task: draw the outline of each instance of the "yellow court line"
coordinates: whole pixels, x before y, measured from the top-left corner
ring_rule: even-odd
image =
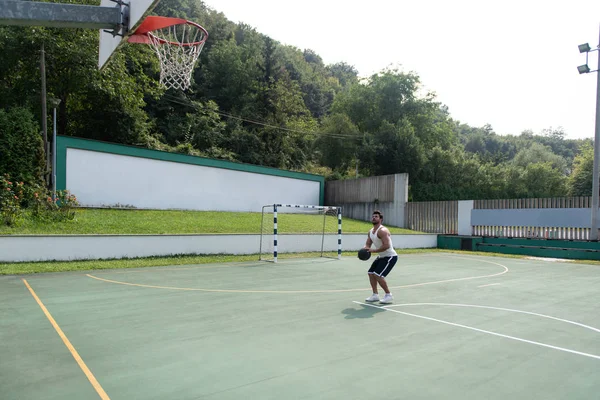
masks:
[[[25,279],[22,279],[24,283],[52,325],[59,335],[86,376],[102,400],[110,400],[109,396],[108,396],[80,356],[74,347],[51,315],[45,306]]]

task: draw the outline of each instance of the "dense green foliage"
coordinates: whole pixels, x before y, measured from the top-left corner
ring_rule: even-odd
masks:
[[[325,174],[330,180],[405,172],[410,174],[411,200],[434,200],[591,195],[591,167],[588,141],[566,139],[562,129],[548,129],[538,134],[527,131],[518,136],[496,134],[491,126],[471,127],[454,120],[446,107],[437,101],[434,93],[425,93],[418,74],[391,68],[361,79],[355,68],[342,61],[329,66],[313,51],[282,44],[247,25],[232,23],[223,14],[209,8],[199,0],[163,0],[153,12],[158,15],[176,16],[199,22],[209,31],[209,37],[194,72],[192,88],[187,93],[158,87],[158,61],[148,46],[136,45],[123,46],[103,71],[97,71],[98,34],[96,30],[0,26],[0,110],[28,109],[32,115],[40,116],[40,47],[45,47],[48,96],[61,99],[58,115],[60,134],[294,170]],[[15,162],[3,160],[9,158],[10,142],[18,131],[0,113],[0,173],[17,174]],[[38,175],[39,162],[29,158],[24,165],[31,179]],[[30,157],[41,157],[38,140],[21,144],[31,146]],[[97,0],[74,0],[82,4],[98,4]],[[41,129],[27,127],[28,132]]]
[[[32,114],[28,109],[20,107],[16,107],[6,110],[0,109],[0,149],[1,153],[0,162],[0,176],[9,173],[10,177],[16,181],[22,181],[33,182],[41,180],[45,169],[43,146],[42,138],[39,133],[39,129]]]

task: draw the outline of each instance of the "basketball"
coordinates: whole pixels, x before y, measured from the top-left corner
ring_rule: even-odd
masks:
[[[363,248],[364,249],[359,250],[358,253],[358,257],[359,259],[364,261],[368,260],[371,256],[371,253],[367,250]]]

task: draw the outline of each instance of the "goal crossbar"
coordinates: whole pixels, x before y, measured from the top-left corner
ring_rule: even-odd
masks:
[[[279,236],[283,233],[279,231],[278,214],[284,211],[288,211],[295,214],[300,214],[313,211],[321,212],[323,216],[322,224],[319,231],[311,232],[312,236],[320,236],[320,249],[321,257],[326,257],[325,240],[325,236],[335,232],[326,232],[326,226],[327,216],[337,216],[337,255],[333,258],[341,259],[342,247],[342,208],[338,206],[321,206],[309,205],[287,204],[269,204],[262,207],[260,250],[260,260],[269,261],[276,263],[278,259],[279,243]],[[265,225],[270,224],[266,217],[271,211],[273,215],[272,222],[273,226],[272,235],[272,259],[267,259],[263,258],[264,248],[263,243],[268,244],[269,227]],[[318,250],[314,248],[312,251]],[[301,233],[306,235],[306,232]]]

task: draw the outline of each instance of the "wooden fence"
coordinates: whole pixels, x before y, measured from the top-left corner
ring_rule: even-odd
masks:
[[[591,196],[589,197],[577,197],[545,198],[510,199],[480,200],[474,200],[474,209],[513,209],[536,208],[591,208]]]
[[[430,233],[451,234],[457,234],[458,230],[458,201],[432,201],[430,202],[410,202],[406,204],[405,213],[405,227],[413,230]]]
[[[379,176],[336,181],[327,181],[325,187],[325,204],[334,205],[353,203],[394,202],[395,180],[395,175]]]
[[[458,201],[434,201],[430,202],[410,202],[406,204],[405,213],[406,228],[429,233],[452,234],[457,234],[458,228]],[[525,226],[472,226],[472,236],[486,236],[530,238],[538,238],[580,240],[589,240],[590,234],[590,228],[533,227]],[[563,197],[560,198],[497,199],[493,200],[474,200],[473,209],[529,209],[552,208],[591,208],[591,197]]]

